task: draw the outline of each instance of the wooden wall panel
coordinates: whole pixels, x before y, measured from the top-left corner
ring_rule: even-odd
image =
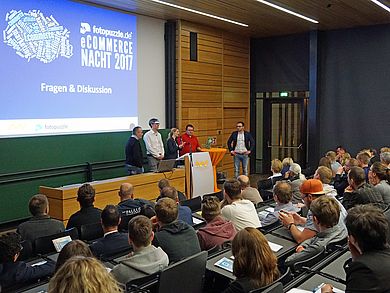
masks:
[[[249,85],[250,81],[249,70],[249,39],[213,28],[187,22],[179,21],[178,29],[177,56],[178,67],[177,82],[178,87],[177,99],[177,125],[183,132],[187,124],[193,124],[200,143],[203,145],[210,136],[216,137],[218,147],[226,147],[228,138],[235,129],[236,121],[244,121],[248,126],[249,122]],[[190,61],[190,32],[198,32],[198,61]],[[226,154],[217,169],[224,172],[229,176],[233,176],[233,160],[230,154]]]

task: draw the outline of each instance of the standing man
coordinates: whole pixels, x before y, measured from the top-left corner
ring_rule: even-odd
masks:
[[[186,133],[185,133],[181,136],[182,142],[183,143],[184,143],[183,147],[180,152],[180,156],[189,153],[201,151],[201,147],[199,143],[198,138],[193,134],[194,130],[194,126],[190,124],[189,123],[186,127]]]
[[[244,122],[241,121],[236,123],[237,130],[232,133],[227,142],[229,150],[232,156],[234,156],[234,167],[235,177],[237,178],[239,175],[240,166],[240,162],[242,162],[242,167],[244,175],[248,175],[248,168],[247,170],[248,162],[248,158],[250,154],[254,149],[255,145],[255,141],[250,133],[244,130]]]
[[[150,167],[150,171],[153,172],[157,171],[157,166],[159,162],[164,158],[164,148],[162,140],[161,135],[158,131],[160,124],[159,120],[157,118],[153,118],[149,120],[149,125],[151,128],[143,137],[145,143],[147,154],[148,163]]]
[[[142,173],[144,172],[143,165],[143,156],[141,148],[141,145],[139,140],[141,139],[143,134],[141,126],[137,126],[133,128],[132,135],[129,139],[126,145],[125,151],[126,157],[126,168],[128,172],[129,175],[133,175]]]

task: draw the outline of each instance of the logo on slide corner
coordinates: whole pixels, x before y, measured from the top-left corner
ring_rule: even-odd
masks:
[[[80,25],[80,33],[83,34],[91,32],[91,27],[89,23],[84,23],[83,21]]]
[[[49,63],[55,60],[59,57],[69,58],[73,56],[73,47],[70,43],[69,39],[70,31],[66,28],[59,24],[53,16],[47,17],[43,15],[43,13],[38,10],[30,10],[27,12],[12,10],[6,14],[7,27],[3,32],[3,39],[4,43],[13,48],[16,54],[24,58],[29,62],[31,59],[35,58],[44,63]]]

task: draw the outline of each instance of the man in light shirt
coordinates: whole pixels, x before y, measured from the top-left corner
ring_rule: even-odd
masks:
[[[240,163],[242,163],[243,174],[248,176],[248,160],[249,156],[254,149],[255,145],[255,141],[250,133],[244,130],[244,122],[239,121],[241,122],[237,122],[237,131],[234,131],[229,138],[227,144],[230,152],[233,157],[234,155],[234,171],[236,179],[239,175],[240,167]]]
[[[221,213],[224,218],[231,221],[235,227],[237,231],[239,231],[247,227],[251,227],[255,228],[262,227],[254,205],[251,201],[242,198],[241,191],[241,187],[240,182],[236,179],[229,179],[224,184],[224,193],[225,201],[228,203],[222,208]]]
[[[164,148],[162,140],[161,135],[158,131],[160,123],[158,119],[154,118],[149,120],[149,125],[151,128],[143,137],[147,153],[147,158],[151,173],[157,171],[157,166],[160,161],[164,158]]]

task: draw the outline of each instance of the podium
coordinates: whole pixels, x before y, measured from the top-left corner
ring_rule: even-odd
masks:
[[[214,192],[220,191],[217,186],[217,179],[216,172],[216,168],[218,164],[223,158],[227,151],[227,149],[223,148],[209,148],[211,149],[202,148],[201,151],[203,152],[207,152],[209,153],[213,168],[214,178]]]

